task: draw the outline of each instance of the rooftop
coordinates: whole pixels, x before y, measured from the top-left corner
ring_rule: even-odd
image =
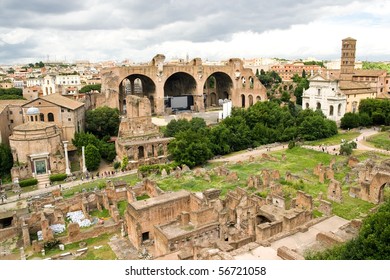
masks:
[[[161,204],[163,204],[169,201],[175,200],[189,196],[190,196],[190,192],[185,190],[181,190],[177,192],[168,193],[155,197],[153,197],[145,200],[137,201],[130,203],[130,205],[136,210],[140,210],[151,207]]]

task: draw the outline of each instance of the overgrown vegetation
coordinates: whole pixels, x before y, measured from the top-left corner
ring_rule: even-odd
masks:
[[[306,259],[317,260],[386,260],[390,259],[390,212],[390,200],[389,200],[379,208],[377,212],[370,215],[365,219],[357,237],[346,243],[321,252],[307,254]]]
[[[13,165],[13,159],[10,147],[9,147],[3,143],[0,143],[0,177],[8,176],[10,175],[10,171]]]
[[[23,90],[18,88],[0,88],[0,100],[4,100],[19,99],[24,99],[23,96]]]
[[[367,127],[373,125],[390,125],[390,100],[384,99],[365,99],[360,102],[359,107],[359,113],[347,113],[342,117],[340,127],[346,129],[351,128],[355,128],[360,126]]]
[[[211,128],[207,127],[203,119],[194,118],[190,122],[186,120],[173,121],[167,125],[166,136],[174,136],[175,138],[169,145],[169,151],[175,161],[180,164],[185,164],[191,167],[203,164],[214,155],[222,155],[266,144],[277,142],[283,142],[299,140],[314,140],[329,137],[338,133],[336,123],[326,119],[324,115],[319,111],[305,110],[297,112],[293,107],[280,107],[277,102],[259,102],[247,109],[234,109],[231,116],[225,119],[217,125]]]

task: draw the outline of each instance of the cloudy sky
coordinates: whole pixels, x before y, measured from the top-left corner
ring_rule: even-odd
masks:
[[[234,57],[243,58],[263,57],[336,59],[340,58],[341,38],[350,37],[357,39],[357,58],[361,60],[390,60],[390,0],[240,0],[210,1],[206,0],[61,0],[0,0],[0,64],[13,63],[24,63],[51,60],[65,60],[69,62],[82,59],[93,61],[112,60],[120,61],[127,59],[137,62],[146,62],[151,60],[155,54],[162,53],[169,59],[175,58],[196,57],[211,61]]]

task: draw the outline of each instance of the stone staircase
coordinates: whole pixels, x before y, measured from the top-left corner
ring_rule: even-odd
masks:
[[[38,189],[44,189],[47,185],[47,187],[51,185],[50,184],[49,174],[45,173],[47,174],[36,175],[36,179],[38,180]]]

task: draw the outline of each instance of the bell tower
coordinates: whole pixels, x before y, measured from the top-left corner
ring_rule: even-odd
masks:
[[[340,76],[341,80],[352,80],[352,76],[354,72],[355,63],[356,45],[356,40],[350,37],[349,37],[342,40],[341,59],[341,74]]]

